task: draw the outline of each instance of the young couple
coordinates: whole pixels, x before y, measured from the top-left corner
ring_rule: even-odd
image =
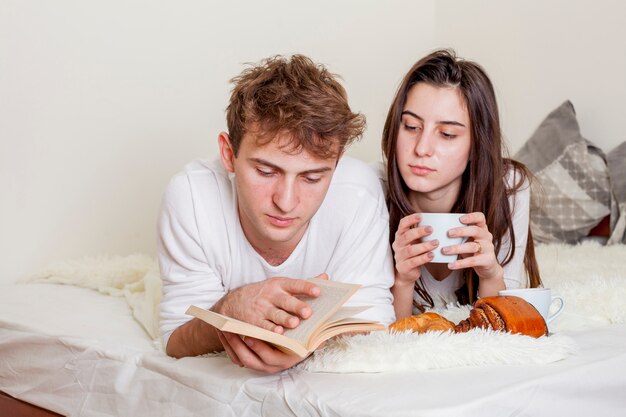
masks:
[[[343,155],[347,146],[364,133],[365,117],[350,110],[345,91],[333,75],[304,56],[274,57],[248,68],[231,81],[234,85],[227,111],[228,132],[219,133],[219,160],[193,162],[171,180],[163,200],[159,221],[159,260],[163,282],[161,328],[168,355],[182,357],[224,350],[235,364],[266,372],[276,372],[293,366],[302,359],[281,351],[260,340],[219,331],[201,321],[184,315],[188,305],[194,304],[280,333],[312,315],[309,306],[300,299],[319,295],[319,288],[307,279],[317,277],[363,285],[347,304],[373,306],[360,316],[386,323],[413,313],[413,308],[424,309],[456,301],[471,302],[478,296],[494,296],[501,289],[528,285],[524,268],[528,273],[530,287],[540,284],[529,229],[529,180],[524,166],[504,157],[494,90],[485,72],[475,63],[458,59],[450,51],[436,51],[417,62],[405,77],[390,108],[384,128],[382,144],[386,163],[386,195],[375,172],[367,164]],[[437,243],[420,241],[432,231],[427,227],[414,227],[424,212],[467,212],[455,234],[469,238],[465,243],[443,249],[452,254],[460,254],[459,260],[449,265],[429,263]]]

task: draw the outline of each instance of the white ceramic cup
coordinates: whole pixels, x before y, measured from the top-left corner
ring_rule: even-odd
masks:
[[[426,242],[435,239],[439,241],[439,246],[433,252],[435,256],[430,262],[437,263],[450,263],[458,260],[458,254],[446,255],[440,250],[444,247],[461,244],[468,238],[460,237],[452,238],[448,236],[448,231],[453,228],[467,226],[458,220],[465,214],[459,213],[421,213],[421,219],[417,226],[431,226],[433,230],[431,235],[421,238],[422,242]]]
[[[562,311],[565,305],[565,301],[562,296],[555,295],[551,295],[551,290],[548,288],[523,288],[519,289],[508,289],[499,291],[499,295],[518,296],[534,306],[548,323],[561,314]],[[560,302],[557,310],[550,314],[550,307],[556,299]]]

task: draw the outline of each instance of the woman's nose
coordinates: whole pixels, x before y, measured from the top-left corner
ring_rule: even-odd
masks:
[[[419,156],[432,156],[434,149],[434,142],[435,138],[432,134],[427,132],[423,132],[420,136],[415,146],[415,153]]]

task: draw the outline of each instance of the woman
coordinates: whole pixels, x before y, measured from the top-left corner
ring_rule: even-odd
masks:
[[[389,111],[384,128],[382,145],[386,161],[390,218],[390,240],[394,254],[396,269],[395,285],[392,289],[397,319],[413,314],[413,306],[424,312],[425,308],[442,307],[451,302],[472,303],[476,298],[497,295],[500,289],[528,286],[536,287],[541,285],[529,225],[529,173],[522,164],[502,156],[504,151],[494,90],[489,78],[481,67],[475,63],[457,58],[452,51],[438,50],[418,61],[404,78]],[[450,233],[467,239],[466,243],[442,248],[443,253],[460,255],[458,260],[450,264],[429,263],[438,244],[420,241],[432,231],[428,226],[417,227],[422,212],[467,213],[459,219],[467,226],[452,229]],[[529,276],[527,284],[524,268]]]

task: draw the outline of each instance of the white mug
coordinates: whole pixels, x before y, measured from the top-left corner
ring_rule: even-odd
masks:
[[[430,262],[437,263],[450,263],[458,260],[458,254],[446,255],[440,250],[444,247],[461,244],[468,239],[464,237],[458,237],[452,238],[448,236],[448,231],[453,228],[467,226],[458,220],[465,214],[459,213],[421,213],[421,219],[417,226],[431,226],[433,230],[431,234],[421,239],[423,243],[435,239],[439,241],[439,246],[433,251],[434,257]]]
[[[499,295],[517,296],[523,299],[535,307],[543,317],[548,324],[551,321],[559,315],[560,315],[565,305],[565,301],[562,296],[555,295],[551,295],[551,290],[548,288],[521,288],[519,289],[508,289],[499,291]],[[558,308],[554,313],[550,315],[550,307],[555,300],[561,301]]]

